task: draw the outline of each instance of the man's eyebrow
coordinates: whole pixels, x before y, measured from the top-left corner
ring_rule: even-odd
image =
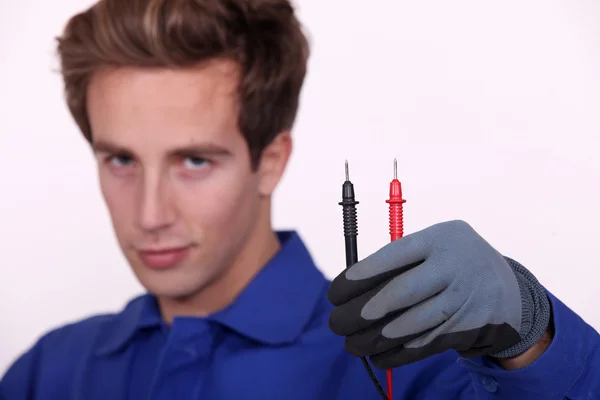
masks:
[[[92,146],[94,153],[131,153],[131,151],[119,145],[104,141],[93,141]]]

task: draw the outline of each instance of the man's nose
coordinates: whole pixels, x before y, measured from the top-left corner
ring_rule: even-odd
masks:
[[[164,179],[159,176],[148,176],[144,178],[140,191],[138,222],[140,228],[146,231],[159,231],[172,225],[175,221],[176,216],[168,183]]]

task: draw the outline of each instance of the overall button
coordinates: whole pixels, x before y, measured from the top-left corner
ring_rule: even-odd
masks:
[[[498,389],[498,384],[496,380],[492,377],[487,376],[483,376],[479,379],[482,385],[487,391],[491,393],[495,393]]]

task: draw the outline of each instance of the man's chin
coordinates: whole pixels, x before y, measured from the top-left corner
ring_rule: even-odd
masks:
[[[133,264],[133,271],[137,279],[147,292],[159,299],[164,299],[170,302],[186,303],[196,303],[196,301],[189,301],[195,298],[202,303],[212,303],[214,299],[217,303],[222,294],[214,285],[224,275],[217,273],[209,274],[210,269],[197,267],[193,269],[191,265],[182,264],[172,269],[166,270],[155,270],[147,268],[141,263]]]
[[[180,273],[176,273],[176,271],[172,271],[173,273],[160,274],[148,273],[136,273],[139,282],[145,288],[147,292],[159,298],[165,298],[178,301],[184,301],[196,296],[205,290],[210,285],[212,281],[203,277],[186,276]]]

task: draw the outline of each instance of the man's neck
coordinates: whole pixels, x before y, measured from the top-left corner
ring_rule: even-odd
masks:
[[[280,242],[275,232],[271,229],[262,229],[263,234],[252,234],[242,250],[230,267],[220,276],[197,293],[192,296],[180,299],[164,298],[158,299],[163,318],[170,324],[175,316],[195,316],[200,317],[208,315],[220,310],[230,305],[260,271],[280,249]]]

